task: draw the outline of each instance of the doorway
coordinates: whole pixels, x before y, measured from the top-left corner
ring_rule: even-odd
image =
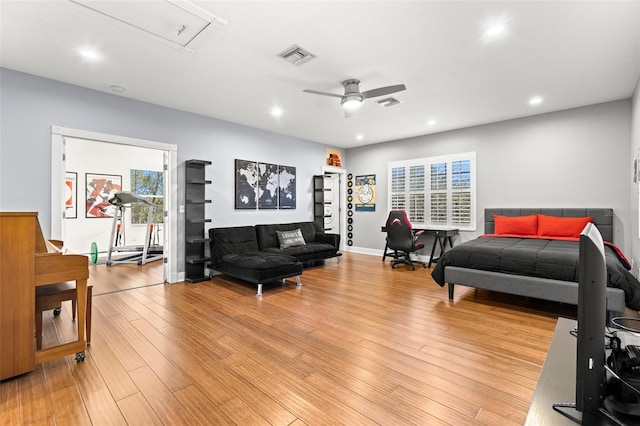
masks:
[[[346,170],[328,166],[324,166],[322,170],[324,177],[325,187],[332,189],[325,194],[326,200],[331,202],[327,205],[331,211],[331,217],[325,220],[325,232],[338,234],[341,236],[340,241],[340,249],[344,250],[346,246],[346,211],[342,206],[346,191]]]
[[[161,238],[163,247],[162,274],[164,282],[178,282],[177,263],[177,219],[174,214],[177,210],[177,172],[177,145],[85,131],[54,126],[52,130],[52,178],[51,237],[65,241],[71,237],[69,231],[73,228],[69,223],[74,220],[80,222],[79,216],[90,224],[92,222],[111,229],[112,219],[95,217],[86,211],[86,180],[94,174],[106,174],[113,173],[114,180],[124,179],[128,182],[128,169],[122,172],[114,165],[101,160],[100,155],[91,158],[90,165],[84,167],[85,170],[79,172],[67,169],[67,155],[74,156],[73,152],[67,152],[67,148],[73,148],[75,142],[80,141],[84,146],[104,149],[105,146],[123,159],[139,150],[146,150],[162,162],[157,166],[162,169],[163,195],[163,220]],[[75,211],[69,211],[65,205],[68,198],[67,180],[75,177]],[[102,243],[105,250],[110,243]],[[125,186],[122,190],[129,190]]]

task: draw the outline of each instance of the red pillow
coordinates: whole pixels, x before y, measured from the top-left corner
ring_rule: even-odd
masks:
[[[513,217],[494,215],[495,228],[494,233],[498,235],[524,236],[535,237],[538,229],[538,215],[518,216]]]
[[[591,222],[593,218],[592,216],[586,217],[561,217],[547,216],[540,214],[538,220],[538,237],[566,237],[579,238],[581,232],[587,224]]]

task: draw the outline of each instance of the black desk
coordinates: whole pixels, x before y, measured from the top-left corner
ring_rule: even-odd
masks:
[[[441,255],[446,251],[446,244],[449,243],[449,248],[453,247],[452,237],[459,234],[459,230],[455,228],[412,228],[416,232],[423,231],[422,235],[434,236],[434,241],[431,252],[428,267],[431,267],[431,263],[436,263]],[[393,256],[394,259],[398,257],[397,251],[389,251],[387,243],[385,246],[382,261],[384,261],[387,256]],[[438,246],[440,250],[438,258],[434,258],[435,252]],[[386,233],[386,226],[382,226],[381,231]]]

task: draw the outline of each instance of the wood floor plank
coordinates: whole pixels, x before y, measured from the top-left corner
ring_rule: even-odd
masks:
[[[21,421],[25,424],[35,423],[41,420],[52,419],[54,414],[48,387],[46,383],[46,377],[42,365],[38,365],[35,371],[23,376],[19,383],[19,390],[20,396],[19,401],[20,405]]]
[[[235,424],[229,417],[224,414],[211,399],[209,399],[200,387],[196,385],[191,385],[175,392],[175,396],[196,420],[198,423],[205,425],[209,424],[222,426]]]
[[[167,425],[182,424],[197,424],[196,420],[180,402],[171,391],[150,368],[145,366],[128,373],[151,407],[163,423]]]
[[[255,286],[222,276],[197,284],[162,284],[162,265],[90,265],[90,283],[94,285],[92,339],[85,361],[77,364],[71,355],[39,364],[34,372],[0,383],[0,424],[22,425],[43,424],[139,425],[143,424],[302,425],[348,424],[421,425],[511,425],[523,423],[559,315],[575,318],[576,308],[459,286],[453,301],[448,300],[447,290],[434,283],[426,269],[391,268],[380,257],[346,252],[340,265],[333,260],[304,269],[301,288],[291,281],[266,287],[262,297],[255,296]],[[49,346],[74,336],[77,324],[70,320],[70,305],[65,304],[59,318],[45,312],[42,341]]]
[[[122,425],[126,423],[109,389],[102,376],[108,374],[108,371],[100,372],[95,364],[94,365],[90,352],[84,361],[79,363],[74,362],[70,362],[72,372],[81,394],[89,416],[92,423],[97,424]]]
[[[118,401],[118,406],[126,420],[126,424],[131,425],[165,425],[141,393],[137,393]]]
[[[0,413],[2,413],[3,422],[7,425],[15,425],[22,424],[20,409],[20,397],[18,384],[18,380],[12,380],[0,384]]]

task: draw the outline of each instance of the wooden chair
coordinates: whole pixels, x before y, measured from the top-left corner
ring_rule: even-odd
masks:
[[[36,350],[42,350],[42,312],[53,309],[55,316],[60,315],[61,302],[70,300],[72,305],[72,320],[75,321],[77,309],[77,297],[75,284],[66,282],[36,287],[35,312],[36,338]],[[91,324],[92,302],[92,287],[90,284],[87,288],[86,315],[86,341],[89,345],[91,338]]]

